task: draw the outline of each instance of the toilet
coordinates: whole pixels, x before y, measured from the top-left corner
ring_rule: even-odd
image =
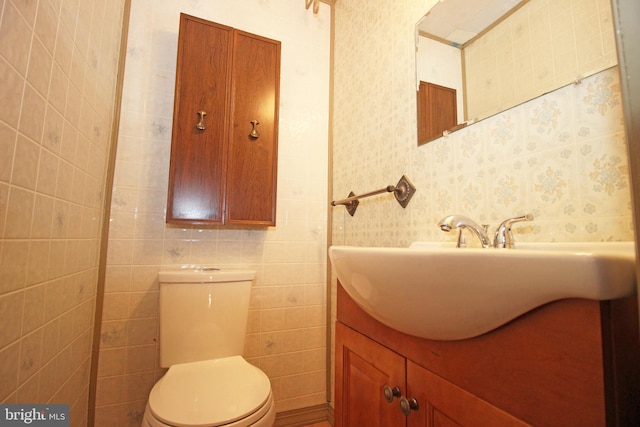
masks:
[[[142,426],[205,427],[221,426],[230,427],[271,427],[275,419],[275,407],[269,379],[263,371],[247,362],[242,356],[244,345],[252,282],[255,277],[255,271],[221,270],[210,268],[183,268],[159,272],[160,294],[160,366],[169,368],[165,375],[156,383],[150,393],[143,420]]]

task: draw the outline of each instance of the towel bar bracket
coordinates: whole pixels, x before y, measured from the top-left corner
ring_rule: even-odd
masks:
[[[331,206],[344,205],[351,216],[354,216],[356,210],[359,203],[358,199],[367,197],[387,192],[393,192],[396,199],[401,206],[405,209],[416,190],[413,185],[406,176],[403,175],[395,186],[391,185],[381,189],[358,195],[355,195],[352,190],[346,199],[331,202]]]

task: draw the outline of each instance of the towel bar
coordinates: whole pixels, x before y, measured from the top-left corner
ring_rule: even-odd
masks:
[[[403,175],[395,186],[389,185],[382,189],[376,190],[358,195],[355,195],[352,191],[347,198],[331,202],[331,206],[344,205],[351,216],[354,216],[356,210],[359,203],[358,199],[367,197],[387,192],[393,192],[396,199],[400,205],[404,208],[406,207],[416,190],[407,177]]]

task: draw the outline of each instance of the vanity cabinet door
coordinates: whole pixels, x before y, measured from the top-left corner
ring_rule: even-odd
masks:
[[[335,427],[354,427],[358,426],[381,427],[406,426],[406,419],[399,407],[399,401],[397,397],[389,404],[384,395],[384,386],[399,387],[401,392],[405,392],[405,358],[348,327],[336,322],[336,348],[335,355],[336,359],[335,376],[336,393],[335,400]]]
[[[419,409],[411,412],[407,419],[409,427],[452,427],[456,426],[471,427],[477,426],[508,427],[520,427],[529,425],[496,407],[468,392],[447,381],[441,377],[408,360],[407,365],[407,395],[417,400]]]
[[[176,84],[167,211],[167,223],[217,225],[223,224],[264,226],[275,225],[278,105],[279,101],[280,42],[247,33],[181,13],[176,76]]]

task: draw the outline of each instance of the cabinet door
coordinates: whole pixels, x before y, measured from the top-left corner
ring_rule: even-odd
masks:
[[[408,360],[407,365],[407,396],[418,400],[419,410],[412,411],[407,418],[409,427],[446,427],[463,426],[520,427],[529,425],[470,393],[460,388],[416,364]]]
[[[229,115],[232,41],[233,29],[181,13],[179,35],[170,168],[167,222],[180,223],[222,223],[223,217]],[[205,129],[198,129],[200,118],[199,111],[206,113],[202,121]]]
[[[232,109],[227,186],[227,224],[275,225],[277,160],[277,145],[280,57],[280,42],[236,30],[234,34],[234,48],[232,94]]]
[[[405,389],[405,358],[383,346],[369,339],[337,321],[336,325],[335,410],[335,427],[386,427],[405,426],[406,420],[400,409],[397,397],[390,403],[385,399],[383,390],[386,385],[393,387],[398,386],[403,393]]]
[[[419,145],[442,136],[444,131],[456,127],[457,123],[457,111],[456,90],[431,83],[420,81],[419,86],[417,103],[418,125],[418,145]]]

